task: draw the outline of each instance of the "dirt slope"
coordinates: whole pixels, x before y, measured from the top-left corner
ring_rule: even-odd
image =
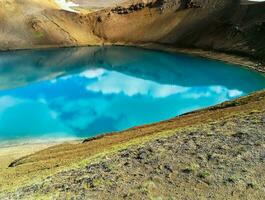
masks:
[[[153,42],[185,47],[193,47],[227,52],[250,56],[260,60],[264,60],[265,30],[265,3],[244,4],[239,0],[232,1],[228,0],[148,0],[128,1],[112,8],[107,8],[99,11],[91,12],[85,12],[85,8],[81,9],[79,13],[61,10],[52,0],[42,2],[34,0],[5,0],[0,2],[0,49],[29,48],[55,46],[73,46],[109,43],[132,44]]]
[[[196,9],[183,20],[180,26],[175,27],[172,32],[164,37],[161,41],[168,43],[173,43],[179,46],[183,45],[184,46],[218,50],[233,53],[237,53],[241,55],[249,55],[263,60],[265,54],[264,50],[265,40],[265,3],[240,4],[240,1],[208,1],[200,1],[201,8]]]
[[[90,27],[86,25],[91,23],[90,22],[89,16],[65,11],[61,10],[53,0],[42,1],[32,0],[5,0],[0,2],[0,15],[1,19],[0,23],[0,49],[13,49],[34,48],[51,46],[55,47],[62,46],[92,44],[98,43],[98,38],[92,34]]]

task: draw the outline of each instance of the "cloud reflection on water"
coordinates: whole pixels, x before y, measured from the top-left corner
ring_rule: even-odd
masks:
[[[75,75],[70,75],[56,79],[56,81],[50,81],[45,87],[32,97],[27,97],[21,98],[19,94],[25,94],[30,91],[37,91],[33,89],[44,83],[36,83],[33,88],[21,88],[13,90],[13,96],[4,96],[0,97],[0,133],[4,133],[8,135],[14,135],[17,137],[21,135],[36,135],[40,134],[45,135],[55,136],[59,133],[67,133],[71,138],[75,134],[79,136],[83,136],[88,133],[94,133],[119,130],[144,123],[149,123],[155,121],[165,119],[195,109],[227,100],[243,94],[243,91],[231,90],[221,86],[197,87],[187,87],[157,83],[153,81],[141,79],[113,71],[98,69],[90,69]],[[67,84],[71,84],[79,93],[67,93]],[[62,95],[51,95],[57,91],[61,91]],[[16,126],[9,125],[11,121],[16,122]]]
[[[128,53],[121,48],[105,49],[92,48],[92,49],[69,52],[65,50],[49,52],[46,54],[34,52],[31,60],[26,60],[28,67],[20,66],[21,55],[15,56],[18,67],[11,58],[4,57],[3,67],[0,63],[0,80],[5,88],[0,91],[0,141],[14,138],[29,137],[86,137],[105,132],[121,130],[132,126],[159,121],[190,111],[219,103],[265,87],[265,78],[247,70],[217,62],[183,57],[178,57],[162,53],[128,48]],[[21,74],[19,79],[14,81],[14,77],[16,73]],[[55,62],[51,61],[53,56],[58,53]],[[60,54],[68,54],[64,60]],[[121,59],[113,59],[113,54]],[[58,63],[54,67],[50,67],[53,63]],[[250,81],[252,85],[247,84],[246,80]],[[10,68],[4,67],[9,63]],[[12,89],[13,85],[20,86]]]

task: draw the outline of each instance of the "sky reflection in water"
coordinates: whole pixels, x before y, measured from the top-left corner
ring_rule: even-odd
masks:
[[[0,81],[1,85],[0,96],[0,140],[5,141],[13,139],[38,138],[88,137],[107,132],[122,130],[133,126],[160,121],[190,111],[219,103],[265,87],[265,77],[253,71],[219,62],[185,56],[125,47],[92,47],[90,48],[80,48],[39,51],[23,51],[10,54],[6,53],[0,54]]]

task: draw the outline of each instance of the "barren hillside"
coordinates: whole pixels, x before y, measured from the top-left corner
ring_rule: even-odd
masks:
[[[108,43],[118,43],[125,44],[146,43],[150,42],[157,43],[161,43],[184,47],[193,47],[211,50],[216,50],[250,56],[259,59],[263,59],[264,55],[263,47],[265,42],[264,36],[265,32],[265,3],[245,3],[239,0],[232,1],[224,0],[151,0],[127,1],[118,6],[97,11],[92,11],[86,6],[82,7],[83,3],[78,1],[80,5],[76,12],[71,12],[63,10],[55,3],[51,0],[47,1],[25,0],[5,0],[0,3],[1,30],[0,33],[0,49],[30,48],[54,46],[69,46],[90,45]]]

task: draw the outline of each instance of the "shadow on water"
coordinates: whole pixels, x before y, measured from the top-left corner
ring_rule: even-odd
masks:
[[[240,67],[210,60],[181,55],[173,54],[157,51],[153,51],[130,47],[112,47],[89,47],[26,51],[4,52],[0,54],[0,140],[5,141],[24,138],[37,138],[87,137],[106,132],[122,130],[134,126],[164,120],[183,113],[212,105],[265,88],[265,77],[259,73]]]
[[[171,54],[163,52],[146,50],[132,47],[82,47],[80,48],[67,48],[46,50],[26,51],[5,52],[0,54],[0,88],[4,89],[26,85],[33,82],[52,79],[69,74],[77,73],[82,70],[100,68],[116,71],[136,77],[155,81],[164,84],[170,84],[191,87],[196,86],[221,85],[231,89],[236,85],[238,89],[246,92],[250,92],[254,90],[262,89],[264,87],[263,82],[259,80],[264,78],[256,72],[215,61],[182,55]]]

